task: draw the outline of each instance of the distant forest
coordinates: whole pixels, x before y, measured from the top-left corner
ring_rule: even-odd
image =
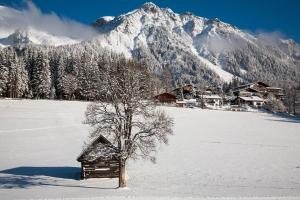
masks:
[[[17,98],[51,99],[84,100],[95,100],[100,99],[101,93],[99,85],[101,82],[101,68],[108,66],[125,65],[129,60],[121,56],[102,49],[96,52],[93,48],[78,46],[74,46],[54,47],[42,47],[30,46],[21,50],[10,47],[8,48],[0,49],[0,97]]]

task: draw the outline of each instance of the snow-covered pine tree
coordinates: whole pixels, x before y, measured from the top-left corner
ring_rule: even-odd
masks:
[[[29,84],[28,86],[29,81],[28,72],[26,69],[24,59],[23,57],[19,57],[17,63],[17,84],[16,89],[17,97],[19,98],[24,97],[28,97],[29,89]]]
[[[48,98],[50,93],[51,83],[50,73],[50,69],[48,57],[43,51],[39,51],[36,58],[34,63],[33,70],[32,84],[33,96],[36,98]]]
[[[78,81],[80,95],[81,95],[83,99],[88,100],[93,100],[97,98],[98,92],[98,86],[100,82],[99,80],[100,78],[98,65],[95,59],[85,53],[84,53],[81,60],[81,65],[79,66]]]
[[[70,74],[68,74],[64,76],[63,83],[64,87],[63,88],[65,96],[65,98],[69,100],[73,100],[75,98],[75,94],[78,88],[78,83],[77,79],[74,75]]]
[[[61,55],[58,60],[57,66],[55,71],[54,74],[55,72],[54,78],[55,76],[55,85],[57,97],[60,99],[63,99],[64,95],[64,87],[65,71],[65,62],[63,57]]]
[[[1,71],[0,76],[0,96],[5,96],[7,90],[8,76],[8,71],[9,71],[7,66],[6,57],[4,54],[4,52],[0,50],[0,73]]]
[[[11,98],[17,98],[17,88],[19,83],[18,72],[18,60],[15,51],[11,50],[10,49],[7,55],[7,59],[8,73],[7,92],[7,96]]]

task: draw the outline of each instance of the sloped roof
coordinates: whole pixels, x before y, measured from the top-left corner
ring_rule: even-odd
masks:
[[[155,96],[154,97],[154,98],[158,98],[159,96],[166,95],[168,96],[176,99],[176,95],[173,94],[168,92],[164,92]]]
[[[203,98],[206,99],[223,99],[218,95],[203,95]]]
[[[276,90],[284,90],[282,88],[276,87],[267,87],[267,89]]]
[[[181,104],[195,103],[197,103],[197,100],[195,99],[185,99],[181,100],[177,100],[176,103]]]
[[[99,159],[107,159],[111,158],[116,157],[118,152],[116,147],[112,145],[112,143],[107,140],[103,135],[101,135],[97,138],[85,149],[83,151],[79,156],[77,159],[78,162],[87,161],[91,162],[95,161]]]
[[[254,82],[239,86],[233,89],[235,90],[239,90],[244,88],[251,87],[253,90],[252,86],[256,84],[261,85],[267,87],[271,87],[269,85],[261,81],[256,81],[258,82]]]
[[[257,96],[252,96],[248,97],[238,97],[246,101],[251,101],[264,102],[265,100]]]

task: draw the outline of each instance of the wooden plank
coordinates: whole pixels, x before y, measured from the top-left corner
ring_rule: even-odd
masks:
[[[118,173],[110,174],[104,174],[92,173],[90,174],[86,174],[86,178],[115,178],[119,177],[119,174]]]

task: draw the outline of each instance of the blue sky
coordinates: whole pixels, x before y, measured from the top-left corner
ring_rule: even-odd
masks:
[[[174,12],[181,13],[189,11],[199,16],[210,18],[214,18],[216,17],[223,21],[236,26],[242,29],[254,32],[280,32],[287,37],[295,40],[300,44],[300,0],[153,0],[152,2],[161,7],[170,7]],[[85,24],[90,24],[98,18],[102,16],[111,15],[118,15],[135,9],[148,1],[140,0],[33,0],[34,4],[46,13],[53,12],[60,16],[75,20]],[[26,4],[24,0],[0,0],[0,4],[17,8],[23,8]]]

